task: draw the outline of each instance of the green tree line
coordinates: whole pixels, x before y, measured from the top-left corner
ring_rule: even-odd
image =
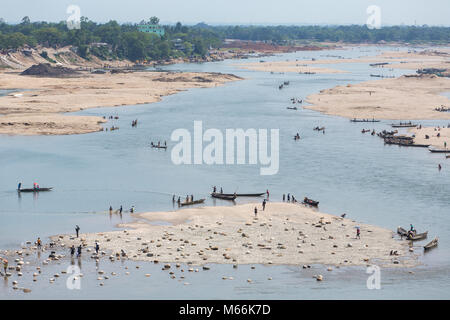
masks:
[[[8,24],[0,19],[0,50],[15,49],[20,48],[26,45],[33,47],[37,45],[56,48],[68,45],[76,46],[80,55],[88,59],[91,53],[103,59],[127,58],[134,61],[147,59],[151,60],[166,59],[171,57],[196,56],[204,56],[210,47],[219,48],[222,44],[224,39],[233,39],[267,41],[278,43],[284,43],[295,40],[361,43],[376,43],[381,41],[392,42],[435,42],[446,43],[450,42],[450,28],[446,27],[414,26],[393,26],[376,29],[369,29],[363,25],[335,26],[210,26],[202,23],[192,26],[185,26],[178,22],[176,25],[164,25],[165,35],[161,37],[155,34],[139,32],[136,24],[120,24],[115,21],[104,23],[96,23],[84,17],[81,20],[81,29],[68,30],[66,22],[53,23],[45,22],[32,22],[25,16],[19,24]],[[107,43],[110,48],[94,47],[90,45],[96,42]],[[159,18],[153,17],[148,20],[153,23],[159,23]]]

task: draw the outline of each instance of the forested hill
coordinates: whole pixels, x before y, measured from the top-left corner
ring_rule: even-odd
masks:
[[[107,23],[96,23],[83,16],[80,29],[69,30],[65,22],[54,23],[42,22],[32,22],[25,16],[20,24],[7,24],[0,19],[0,51],[12,50],[27,46],[34,47],[38,45],[57,48],[69,45],[76,47],[79,55],[83,57],[87,57],[92,54],[100,58],[105,59],[153,60],[177,57],[204,56],[209,48],[220,48],[224,39],[235,39],[273,42],[279,44],[283,44],[294,41],[339,42],[359,43],[398,42],[416,43],[421,42],[450,43],[450,27],[406,26],[398,26],[384,27],[380,29],[369,29],[365,26],[358,25],[344,26],[212,26],[202,23],[192,26],[184,26],[180,23],[173,25],[164,25],[165,34],[161,37],[157,35],[138,31],[138,24],[120,24],[115,21],[111,21]],[[160,22],[155,16],[149,20],[153,23]],[[102,43],[108,46],[92,46],[93,43]]]

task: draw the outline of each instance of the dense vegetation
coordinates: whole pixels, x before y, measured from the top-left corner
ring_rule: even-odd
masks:
[[[114,21],[102,24],[96,23],[85,18],[81,18],[81,28],[76,30],[69,30],[64,22],[55,23],[39,22],[31,22],[29,18],[25,16],[20,24],[7,24],[0,20],[0,50],[15,49],[28,45],[33,47],[38,44],[47,47],[59,47],[69,45],[75,46],[81,56],[88,58],[91,53],[103,59],[126,58],[134,61],[149,59],[155,60],[181,56],[205,55],[209,47],[220,47],[223,40],[229,38],[234,39],[268,41],[280,44],[299,40],[336,42],[340,41],[356,43],[360,42],[373,43],[382,41],[391,42],[433,42],[450,43],[450,28],[446,27],[410,26],[395,26],[372,30],[360,25],[342,26],[211,26],[201,23],[194,26],[184,26],[180,23],[170,26],[164,26],[165,34],[162,38],[153,34],[142,33],[137,30],[137,24],[119,24]],[[92,46],[91,43],[108,43],[108,47]],[[155,16],[149,20],[154,23],[159,21]]]

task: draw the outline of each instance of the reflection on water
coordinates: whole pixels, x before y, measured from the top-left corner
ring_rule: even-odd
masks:
[[[450,253],[443,249],[450,245],[448,212],[450,187],[450,164],[442,156],[423,149],[384,145],[380,138],[361,134],[361,129],[389,130],[389,120],[371,124],[351,123],[345,118],[327,116],[301,108],[296,111],[286,109],[292,97],[304,98],[325,88],[368,80],[373,70],[367,63],[326,65],[326,67],[347,70],[352,73],[303,75],[293,73],[273,74],[239,69],[235,64],[260,61],[257,59],[167,66],[170,70],[223,72],[236,74],[247,79],[208,89],[198,88],[165,97],[157,104],[84,110],[78,114],[103,116],[118,115],[119,119],[107,124],[120,126],[121,130],[80,135],[34,137],[0,136],[0,248],[16,248],[25,241],[60,233],[72,233],[75,225],[80,225],[82,232],[112,230],[117,223],[131,221],[128,209],[135,205],[137,212],[173,210],[172,196],[206,198],[205,205],[231,205],[228,201],[210,199],[209,194],[213,186],[223,187],[224,192],[259,192],[269,189],[272,201],[280,201],[283,194],[291,193],[300,199],[305,196],[319,200],[321,211],[346,215],[356,220],[393,229],[413,223],[419,231],[428,230],[430,237],[440,236],[440,246],[425,256],[422,261],[429,266],[412,277],[398,272],[388,273],[388,281],[383,288],[383,297],[401,297],[400,293],[413,289],[428,297],[448,298],[448,292],[435,289],[447,280]],[[169,279],[151,283],[159,289],[149,292],[140,287],[141,278],[132,276],[117,281],[112,290],[102,290],[92,285],[83,296],[115,297],[132,283],[136,288],[125,290],[129,298],[170,298],[169,292],[176,287],[178,298],[238,297],[243,298],[265,297],[272,298],[356,297],[379,298],[380,294],[364,289],[366,276],[363,269],[360,277],[344,271],[327,276],[327,281],[321,284],[311,283],[309,275],[300,276],[294,267],[264,267],[278,282],[263,281],[267,271],[258,273],[261,281],[250,287],[241,282],[218,281],[221,272],[232,273],[227,266],[217,266],[217,272],[195,274],[195,286],[168,285]],[[280,171],[275,176],[259,176],[259,166],[246,165],[210,166],[179,166],[172,164],[170,156],[170,135],[174,129],[185,128],[192,132],[195,119],[203,121],[204,130],[214,127],[222,131],[228,128],[280,128]],[[298,52],[263,58],[267,61],[285,59],[310,59],[325,54],[353,57],[378,54],[382,48],[364,48],[365,52],[353,48],[326,52]],[[26,188],[34,183],[55,188],[50,192],[20,195],[15,190],[19,181]],[[79,297],[76,292],[67,293],[62,285],[55,284],[48,296]],[[150,141],[168,141],[169,149],[166,153],[149,148]],[[116,209],[122,205],[125,210],[122,217],[118,214],[109,214],[109,207]],[[448,121],[421,121],[421,125],[446,125]],[[243,267],[234,273],[236,279],[249,276]],[[388,75],[398,75],[415,70],[392,70]],[[312,130],[317,126],[326,126],[326,135]],[[84,269],[95,268],[94,262],[88,261],[82,265]],[[139,118],[138,128],[131,128],[131,121]],[[298,131],[302,138],[299,142],[291,138]],[[284,81],[291,83],[282,90],[277,87]],[[237,199],[237,205],[252,199]],[[438,172],[437,163],[443,163],[443,170]],[[44,290],[48,284],[39,284]]]

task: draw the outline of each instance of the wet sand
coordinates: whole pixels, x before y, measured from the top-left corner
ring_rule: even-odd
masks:
[[[102,130],[101,123],[106,121],[101,117],[78,116],[63,114],[90,108],[122,106],[151,103],[160,101],[163,96],[169,95],[192,88],[206,88],[218,86],[230,81],[240,80],[241,78],[230,74],[208,73],[178,73],[156,72],[139,72],[111,74],[97,74],[83,73],[81,77],[61,78],[48,78],[28,76],[22,76],[17,72],[2,72],[0,76],[0,89],[17,89],[22,91],[11,93],[0,98],[0,134],[25,135],[44,135],[88,133]]]
[[[163,263],[183,263],[195,265],[205,265],[210,263],[295,265],[318,264],[341,266],[362,266],[375,263],[387,267],[398,266],[409,267],[417,265],[417,256],[409,251],[408,242],[394,238],[391,230],[361,223],[317,211],[299,204],[281,203],[268,203],[264,212],[260,204],[247,204],[228,207],[202,207],[166,212],[152,212],[136,214],[137,222],[120,226],[127,230],[119,231],[83,234],[77,239],[69,235],[58,235],[52,239],[66,247],[83,243],[92,250],[95,240],[113,258],[124,250],[130,259],[138,261],[151,261]],[[361,239],[356,239],[356,226],[361,227]],[[161,221],[168,222],[172,225],[154,225]],[[390,255],[390,250],[396,250],[399,256]],[[255,219],[253,209],[258,206],[258,213]]]

